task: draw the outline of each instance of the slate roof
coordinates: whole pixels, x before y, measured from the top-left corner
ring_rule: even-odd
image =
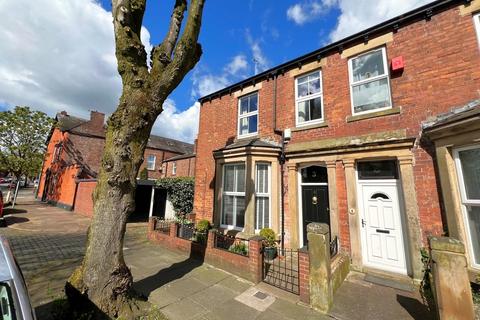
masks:
[[[453,108],[448,112],[440,114],[431,119],[427,121],[422,122],[422,129],[425,131],[438,127],[442,125],[473,116],[477,116],[480,112],[480,99],[472,101],[465,105]]]
[[[68,131],[75,134],[92,136],[101,138],[105,138],[105,125],[102,130],[93,130],[90,127],[82,126],[90,121],[88,120],[69,115],[65,112],[61,112],[56,114],[57,126],[61,131]],[[160,136],[150,135],[149,142],[148,140],[147,148],[164,150],[184,154],[193,152],[193,144],[192,144],[177,140]]]
[[[172,157],[164,160],[163,162],[167,162],[179,160],[185,159],[192,158],[196,156],[196,153],[187,153],[189,154],[185,154]]]
[[[245,147],[259,147],[276,148],[280,148],[280,145],[272,141],[268,141],[257,138],[252,138],[254,139],[242,139],[235,142],[220,149],[216,150],[217,151],[224,150],[228,150]]]

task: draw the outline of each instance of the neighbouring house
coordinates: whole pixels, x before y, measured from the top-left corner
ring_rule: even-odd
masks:
[[[180,155],[169,158],[163,161],[163,167],[162,171],[163,175],[162,177],[193,177],[195,174],[195,159],[196,155],[194,151],[193,153],[188,154]]]
[[[219,229],[247,237],[266,227],[272,228],[287,247],[295,249],[307,245],[306,227],[309,222],[323,222],[330,226],[331,241],[350,256],[352,268],[365,272],[379,272],[397,278],[421,280],[422,274],[421,249],[427,246],[429,236],[447,233],[468,244],[469,269],[474,273],[480,272],[480,107],[477,100],[480,96],[480,1],[436,1],[275,67],[201,98],[198,144],[196,149],[194,210],[197,219],[207,218]]]
[[[92,111],[89,120],[79,118],[69,115],[64,111],[56,114],[56,123],[52,129],[47,142],[48,144],[39,184],[37,196],[44,201],[81,214],[91,216],[93,212],[92,192],[96,184],[96,179],[100,166],[105,140],[105,117],[103,113]],[[159,190],[153,197],[154,180],[162,177],[162,161],[175,156],[192,153],[194,145],[187,143],[163,137],[151,135],[144,156],[144,162],[139,171],[146,167],[148,174],[148,180],[137,180],[136,211],[131,217],[135,220],[146,220],[149,214],[162,216],[165,211],[166,192]]]

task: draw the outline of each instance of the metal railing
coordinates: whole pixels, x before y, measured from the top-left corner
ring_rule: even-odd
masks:
[[[174,222],[171,220],[165,220],[157,218],[154,219],[156,219],[155,226],[154,230],[164,234],[168,235],[170,234],[170,230],[171,224]]]
[[[237,254],[244,256],[248,256],[249,241],[245,239],[236,238],[236,237],[216,232],[215,235],[214,248],[220,249],[228,251],[232,253]]]
[[[206,244],[207,240],[207,232],[205,231],[198,231],[193,223],[178,223],[177,226],[177,237],[187,240],[203,244]]]
[[[274,247],[262,247],[263,263],[263,281],[271,285],[281,289],[295,294],[299,294],[299,269],[298,250],[288,249],[287,248],[281,249]]]

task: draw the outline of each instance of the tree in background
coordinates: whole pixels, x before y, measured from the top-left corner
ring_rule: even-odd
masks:
[[[202,53],[201,47],[198,41],[204,4],[203,0],[175,0],[169,26],[163,41],[154,47],[151,53],[151,63],[149,67],[145,49],[140,36],[146,0],[112,0],[112,10],[118,71],[122,79],[123,89],[117,108],[107,121],[105,147],[96,187],[93,195],[94,205],[94,214],[88,234],[85,256],[81,266],[72,274],[67,285],[69,299],[73,301],[79,298],[78,294],[94,303],[96,307],[109,316],[118,316],[139,305],[131,296],[132,275],[124,260],[123,246],[127,217],[135,209],[134,195],[138,173],[152,127],[162,110],[163,103],[169,95],[180,83],[184,77],[198,62]],[[184,24],[183,21],[188,7],[188,15]],[[123,317],[133,318],[132,314]]]
[[[18,106],[12,111],[6,111],[0,112],[0,170],[5,171],[15,176],[19,180],[21,176],[30,177],[34,177],[40,172],[46,146],[47,137],[51,129],[54,120],[42,112],[30,110],[30,107]]]

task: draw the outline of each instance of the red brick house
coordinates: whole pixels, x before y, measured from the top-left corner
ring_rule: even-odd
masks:
[[[470,247],[468,254],[471,271],[479,271],[480,197],[477,191],[468,202],[448,200],[458,183],[455,179],[441,181],[447,154],[458,154],[457,145],[470,151],[465,157],[471,163],[466,172],[477,172],[468,185],[480,190],[480,152],[478,123],[474,134],[466,128],[463,140],[454,143],[439,133],[444,125],[451,136],[455,131],[444,121],[429,123],[456,107],[470,105],[468,116],[473,117],[480,108],[474,101],[480,98],[479,1],[463,1],[443,0],[432,3],[287,62],[200,99],[201,104],[195,175],[196,179],[194,211],[197,219],[206,218],[223,230],[238,230],[240,236],[253,234],[263,227],[273,228],[288,247],[299,248],[306,244],[306,225],[310,222],[323,222],[330,226],[332,242],[337,240],[341,251],[350,254],[353,269],[367,272],[378,271],[417,280],[422,276],[421,248],[427,246],[427,237],[447,232],[464,240]],[[467,222],[462,218],[465,207],[469,210]],[[443,162],[437,164],[438,150],[442,152]],[[444,184],[453,186],[444,190]],[[436,132],[429,134],[424,129]]]
[[[104,114],[92,111],[89,121],[71,116],[64,112],[58,113],[56,117],[56,124],[53,128],[48,139],[48,144],[37,194],[42,200],[82,214],[89,215],[93,214],[93,206],[91,195],[96,183],[97,174],[100,168],[101,158],[103,152],[105,135]],[[193,152],[193,145],[183,142],[167,138],[151,135],[144,156],[145,160],[141,168],[147,168],[149,179],[156,179],[162,177],[162,161],[168,158]],[[153,183],[146,181],[139,181],[139,188],[145,188],[144,192],[136,192],[144,198],[137,202],[137,210],[149,213],[150,195]]]
[[[163,161],[162,177],[194,177],[195,173],[195,166],[196,152],[175,156],[167,159]]]

